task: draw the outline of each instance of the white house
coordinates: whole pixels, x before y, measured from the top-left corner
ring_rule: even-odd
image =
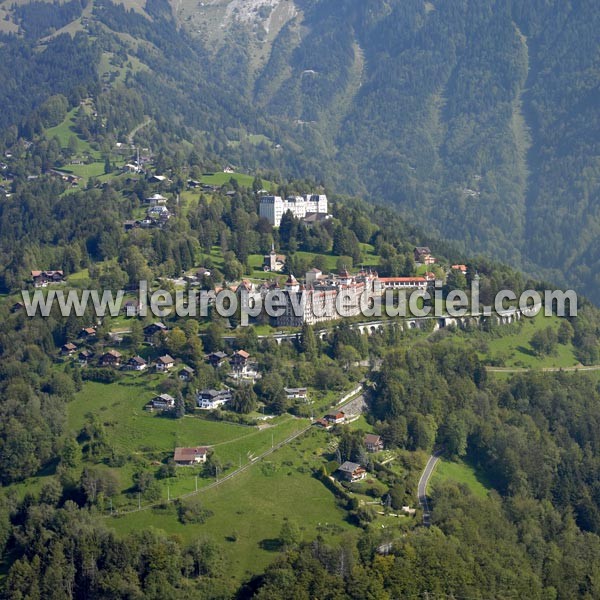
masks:
[[[193,448],[176,447],[174,454],[174,462],[179,466],[188,466],[201,463],[205,463],[208,455],[209,449],[205,447],[191,447]]]
[[[147,367],[147,363],[142,357],[138,356],[134,356],[127,361],[127,369],[132,370],[139,371],[144,371]]]
[[[273,226],[278,227],[284,214],[289,210],[297,219],[303,219],[310,214],[328,214],[328,202],[327,195],[309,194],[305,196],[292,196],[288,197],[284,200],[282,197],[273,195],[265,195],[260,198],[259,212],[259,216],[268,220]]]
[[[147,198],[145,198],[145,202],[151,206],[155,206],[162,205],[166,204],[167,200],[167,198],[158,193],[156,193],[151,196]]]
[[[174,408],[175,404],[175,399],[168,394],[161,394],[156,396],[146,405],[146,409],[151,411],[156,410],[161,411],[170,410]]]
[[[285,394],[286,392],[287,399],[292,400],[298,400],[307,401],[308,395],[307,388],[284,388]]]
[[[197,392],[197,404],[200,409],[207,410],[213,410],[222,406],[232,399],[232,392],[228,389],[222,390],[208,389]]]
[[[165,355],[160,357],[156,360],[155,367],[158,372],[163,372],[167,371],[173,367],[175,363],[174,359],[169,355]]]

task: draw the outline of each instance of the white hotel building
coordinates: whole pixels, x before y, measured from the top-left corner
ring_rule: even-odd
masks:
[[[297,219],[303,219],[310,214],[328,214],[328,201],[326,195],[308,194],[305,196],[293,196],[283,199],[279,196],[262,196],[260,199],[259,216],[267,219],[273,226],[278,227],[284,214],[289,210]]]

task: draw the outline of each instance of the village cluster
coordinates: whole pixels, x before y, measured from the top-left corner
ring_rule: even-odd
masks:
[[[138,355],[126,359],[121,352],[114,349],[108,349],[98,355],[93,351],[97,331],[92,326],[81,330],[78,337],[78,343],[69,342],[63,345],[61,351],[62,357],[75,359],[82,368],[94,366],[111,369],[119,369],[138,372],[152,371],[165,374],[172,373],[183,382],[190,383],[194,380],[195,370],[191,367],[180,363],[168,354],[160,356],[152,361],[148,361]],[[211,352],[205,356],[206,363],[217,370],[226,366],[233,383],[244,381],[252,382],[260,377],[256,363],[248,352],[240,349],[229,354],[222,351]],[[224,386],[220,389],[211,388],[195,390],[194,394],[197,411],[225,410],[233,398],[234,391],[232,387]],[[176,447],[172,457],[175,465],[182,467],[204,464],[212,451],[210,446]],[[351,461],[343,461],[332,475],[340,482],[355,483],[365,479],[369,474],[366,465]],[[353,415],[338,409],[313,420],[314,427],[328,431],[353,420]],[[176,409],[176,400],[170,393],[160,393],[151,398],[144,406],[145,411],[166,414],[173,413]],[[154,345],[160,335],[168,332],[167,328],[161,321],[150,324],[144,328],[144,340],[147,344]],[[369,433],[364,435],[363,443],[367,453],[376,453],[384,450],[384,443],[381,436]],[[287,399],[295,402],[310,403],[308,388],[285,387],[284,391]],[[403,507],[402,511],[406,514],[414,514],[414,508]]]
[[[177,360],[168,354],[162,355],[150,362],[138,355],[127,358],[118,350],[110,349],[98,354],[93,350],[97,335],[96,327],[88,327],[81,330],[76,342],[66,342],[61,349],[61,355],[65,358],[76,358],[80,367],[94,366],[100,368],[120,369],[126,371],[144,372],[152,370],[157,373],[172,373],[178,366],[177,377],[184,383],[192,382],[196,371],[190,366],[183,364],[178,365]],[[229,365],[228,376],[234,383],[246,382],[251,384],[260,378],[257,364],[247,351],[240,349],[230,355],[220,351],[211,353],[205,356],[206,363],[217,369]],[[230,387],[222,390],[205,389],[196,391],[197,409],[210,410],[218,409],[232,399],[232,393]],[[160,394],[151,399],[145,406],[147,411],[172,411],[175,407],[175,399],[168,394]],[[154,345],[160,334],[167,334],[168,328],[161,322],[153,322],[143,329],[145,344]],[[308,396],[306,388],[285,388],[288,399],[307,401]]]
[[[208,316],[209,306],[215,306],[220,316],[229,317],[239,311],[242,325],[247,325],[267,315],[273,327],[300,327],[305,323],[309,325],[352,317],[369,316],[369,310],[373,310],[370,316],[380,317],[382,313],[381,298],[389,291],[408,291],[420,293],[436,286],[436,275],[432,272],[426,271],[422,276],[402,277],[380,277],[376,271],[364,268],[354,275],[344,268],[337,273],[325,273],[317,268],[309,269],[301,282],[290,272],[283,286],[278,278],[256,282],[246,279],[237,283],[217,285],[212,289],[196,291],[196,287],[213,286],[215,282],[210,281],[212,270],[202,267],[181,279],[189,285],[186,297],[183,289],[177,292],[174,299],[172,294],[163,290],[150,292],[141,281],[138,300],[128,299],[121,308],[128,317],[152,315],[163,317],[175,311],[182,317]],[[31,280],[35,288],[46,287],[50,284],[65,282],[63,271],[32,271]],[[270,253],[264,256],[264,271],[279,272],[285,267],[286,256],[277,254],[273,246]],[[415,259],[424,265],[431,265],[435,261],[428,248],[414,248]],[[466,265],[453,265],[452,268],[466,274]]]
[[[86,327],[80,331],[76,342],[68,342],[61,347],[62,358],[76,360],[81,368],[90,368],[95,367],[104,369],[171,374],[186,383],[194,382],[195,370],[191,367],[181,363],[168,354],[159,356],[151,361],[137,355],[128,358],[116,349],[109,349],[96,353],[97,331],[95,327]],[[256,363],[247,351],[240,349],[229,354],[222,351],[216,351],[205,355],[205,362],[215,369],[226,368],[233,385],[242,381],[254,382],[260,376]],[[224,386],[220,389],[211,388],[195,390],[194,395],[197,411],[225,410],[233,398],[234,390],[231,386]],[[173,461],[177,466],[190,466],[204,463],[212,450],[210,447],[199,446],[197,447],[177,447],[174,452]],[[366,466],[350,461],[344,461],[334,474],[338,480],[352,483],[364,479],[367,475]],[[168,393],[159,393],[147,401],[144,407],[146,411],[165,414],[173,413],[176,409],[176,398]],[[341,410],[336,410],[312,421],[314,426],[328,431],[353,419]],[[167,334],[168,328],[161,322],[155,322],[146,326],[143,331],[145,344],[155,345],[161,335]],[[311,402],[308,388],[286,387],[284,391],[287,399],[298,403],[307,403]],[[369,453],[381,452],[384,448],[383,439],[378,435],[366,434],[364,438],[364,446]]]
[[[402,277],[380,277],[375,270],[363,269],[353,274],[344,268],[335,273],[327,273],[317,268],[309,269],[300,281],[286,267],[287,258],[273,247],[263,258],[263,270],[274,274],[273,280],[255,282],[248,279],[214,288],[215,294],[226,289],[237,295],[249,308],[263,301],[270,292],[278,291],[284,299],[282,311],[270,321],[274,327],[296,327],[361,315],[361,296],[368,290],[378,297],[388,290],[426,290],[434,284],[436,276],[427,269],[422,276]],[[150,371],[172,375],[185,383],[194,383],[196,370],[167,354],[148,360],[139,355],[126,357],[116,349],[105,349],[96,355],[94,340],[97,333],[95,326],[82,329],[76,342],[67,342],[61,349],[62,356],[74,358],[81,367],[93,366],[106,369],[120,369],[139,372]],[[228,384],[218,388],[195,389],[193,395],[196,411],[226,410],[234,397],[235,386],[242,382],[253,383],[261,376],[256,362],[247,351],[239,349],[229,354],[218,350],[205,355],[205,361],[215,369],[226,367]],[[329,218],[327,196],[320,194],[284,198],[270,195],[260,197],[259,214],[277,228],[287,211],[308,225]],[[161,226],[171,217],[167,198],[157,191],[145,199],[147,219],[125,222],[125,229]],[[172,461],[180,467],[204,464],[212,451],[209,446],[175,447]],[[342,461],[333,475],[339,482],[356,483],[368,477],[368,461],[362,462]],[[177,401],[173,395],[162,391],[146,401],[145,411],[167,415],[176,413]],[[63,271],[32,271],[32,284],[37,288],[65,282]],[[313,426],[329,431],[349,421],[342,409],[313,420]],[[212,276],[211,268],[199,267],[183,277],[188,287],[205,286]],[[154,346],[158,336],[168,336],[168,327],[157,320],[143,328],[144,342]],[[308,388],[284,387],[287,400],[303,403],[310,403]],[[364,434],[363,445],[368,453],[384,451],[384,443],[380,435]],[[428,247],[415,247],[414,260],[418,265],[433,266],[436,260]],[[128,300],[122,309],[128,317],[137,317],[141,313],[139,300]],[[340,312],[336,303],[341,294],[344,298],[344,310]],[[164,176],[153,176],[153,183],[165,183]],[[452,265],[453,269],[466,273],[466,265]],[[275,274],[288,273],[284,284]],[[403,507],[405,514],[414,514],[414,509]]]

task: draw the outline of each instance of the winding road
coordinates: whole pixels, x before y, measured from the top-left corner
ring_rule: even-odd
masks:
[[[147,118],[145,121],[139,124],[128,134],[127,138],[130,145],[134,145],[134,138],[138,131],[147,126],[152,122],[152,118]]]
[[[423,523],[426,527],[430,527],[430,520],[431,514],[427,496],[427,488],[430,478],[441,455],[441,451],[437,451],[430,456],[421,476],[418,483],[418,500],[420,505],[423,510]]]

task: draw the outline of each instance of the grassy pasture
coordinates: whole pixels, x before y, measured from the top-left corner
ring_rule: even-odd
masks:
[[[449,461],[442,458],[438,463],[433,474],[430,482],[430,486],[434,487],[445,481],[450,481],[465,484],[475,496],[482,498],[486,497],[490,486],[481,475],[477,473],[473,467],[462,461],[456,462]]]
[[[200,537],[215,539],[224,549],[231,579],[235,582],[261,571],[274,559],[279,549],[277,539],[284,520],[288,518],[299,525],[303,540],[310,540],[320,533],[328,541],[332,541],[349,532],[358,532],[356,528],[346,521],[346,512],[337,506],[334,496],[324,485],[312,476],[311,469],[323,463],[321,455],[327,443],[327,433],[313,430],[288,446],[278,451],[263,463],[259,463],[235,478],[196,496],[202,506],[214,513],[203,525],[181,525],[173,509],[164,512],[144,511],[106,521],[122,533],[154,526],[179,536],[185,541],[191,541]]]

